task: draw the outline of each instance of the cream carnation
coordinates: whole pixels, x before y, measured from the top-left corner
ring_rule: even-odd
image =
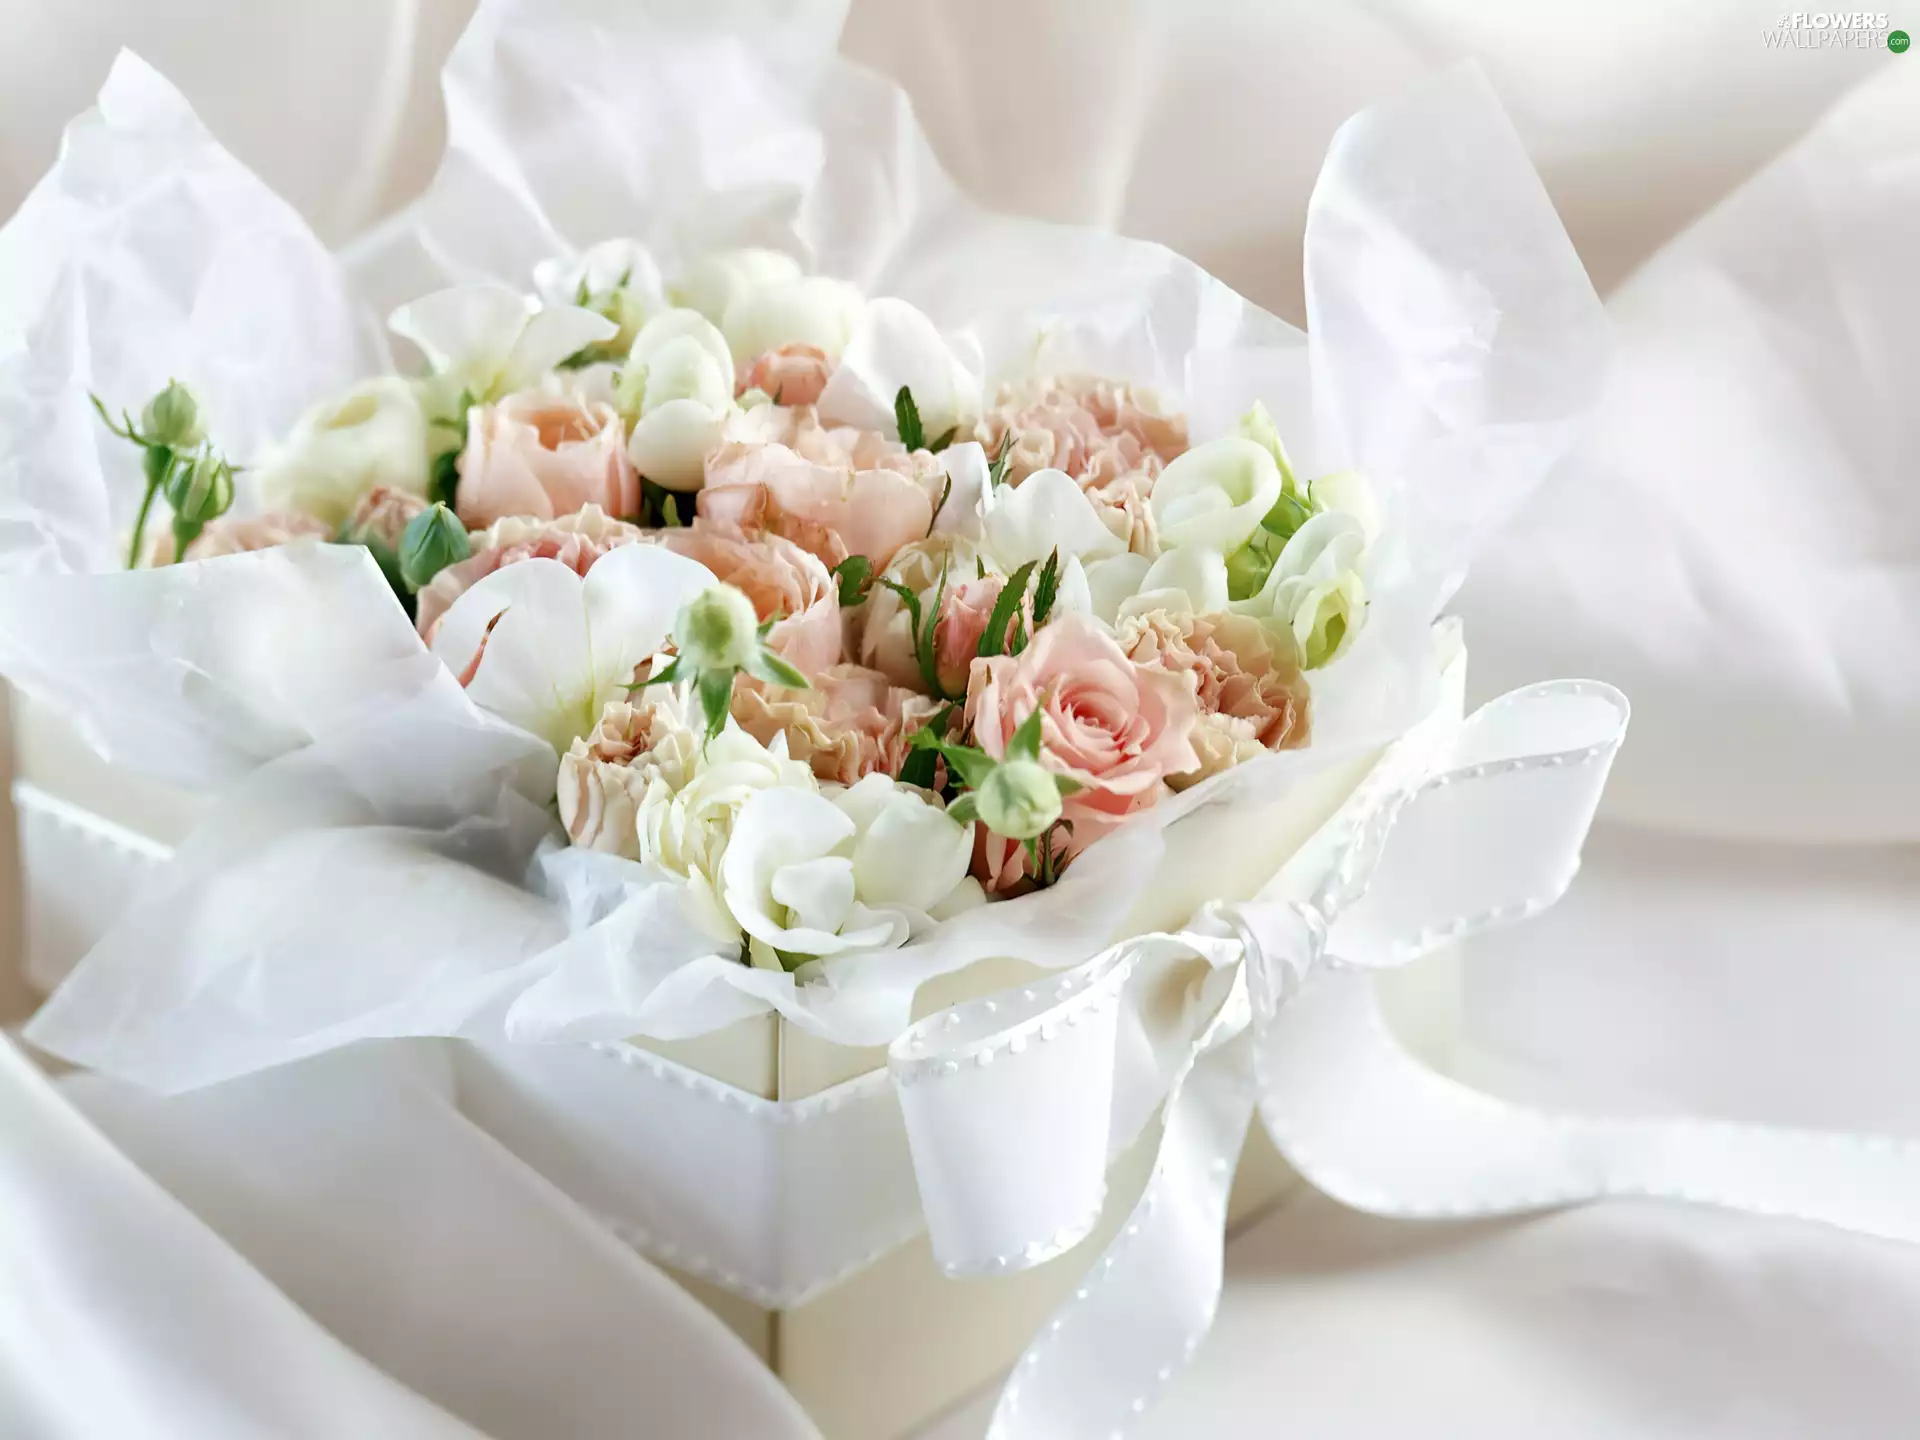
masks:
[[[641,858],[638,816],[646,795],[658,786],[671,794],[685,787],[699,759],[700,738],[668,694],[654,692],[641,704],[616,701],[607,705],[594,732],[576,739],[560,763],[556,790],[560,819],[572,844],[637,860]]]
[[[701,517],[690,527],[664,530],[659,535],[660,543],[703,564],[723,583],[736,587],[750,599],[760,621],[774,621],[767,638],[770,646],[788,662],[807,674],[833,667],[841,658],[842,626],[837,584],[819,558],[777,534],[751,535]]]
[[[897,774],[909,755],[908,739],[935,716],[940,704],[923,694],[892,684],[883,673],[845,663],[809,676],[811,687],[805,691],[771,687],[747,677],[737,682],[733,694],[733,717],[744,729],[769,746],[782,736],[793,759],[809,764],[818,780],[850,785],[871,773]]]
[[[1198,771],[1169,778],[1180,789],[1270,750],[1304,747],[1310,739],[1310,692],[1291,631],[1278,624],[1232,614],[1176,615],[1155,611],[1121,620],[1117,643],[1135,663],[1183,677],[1192,685],[1201,714],[1191,737],[1201,762]]]

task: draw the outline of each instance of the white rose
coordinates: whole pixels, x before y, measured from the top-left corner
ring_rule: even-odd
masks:
[[[576,257],[551,259],[538,265],[534,273],[536,289],[547,306],[580,306],[604,317],[618,327],[617,332],[602,344],[606,351],[623,354],[648,319],[667,307],[660,272],[649,251],[636,240],[616,239],[598,243]]]
[[[721,324],[731,304],[756,288],[800,279],[804,273],[799,263],[786,254],[761,248],[743,248],[710,254],[689,268],[671,292],[675,303],[698,312],[716,324]]]
[[[409,381],[389,375],[361,383],[342,395],[312,408],[299,418],[288,437],[255,466],[255,478],[265,509],[306,514],[334,526],[344,523],[367,493],[377,486],[422,498],[428,493],[428,424]]]
[[[628,453],[636,469],[649,480],[676,491],[697,491],[703,482],[706,457],[722,443],[727,422],[734,413],[733,393],[734,367],[727,343],[715,326],[695,311],[675,308],[653,318],[638,333],[620,374],[618,404],[631,423]]]
[[[1323,667],[1344,652],[1365,620],[1366,588],[1359,569],[1366,547],[1366,534],[1359,520],[1344,511],[1329,510],[1309,518],[1288,541],[1257,596],[1230,606],[1237,613],[1275,619],[1291,628],[1307,668]]]
[[[1281,496],[1284,486],[1283,475],[1271,452],[1258,443],[1239,436],[1225,436],[1193,448],[1173,460],[1155,481],[1150,505],[1163,551],[1193,545],[1229,555],[1246,543]]]
[[[857,288],[845,282],[817,275],[750,287],[728,305],[720,324],[732,354],[748,361],[786,345],[812,345],[832,360],[837,360],[849,343],[865,304]]]
[[[876,774],[834,798],[794,789],[762,790],[741,806],[722,866],[724,898],[730,912],[750,938],[752,963],[771,968],[850,951],[897,948],[931,922],[931,910],[950,902],[962,909],[978,890],[966,874],[972,847],[970,828],[951,820],[935,803]]]
[[[693,912],[718,939],[737,940],[743,926],[722,895],[722,865],[732,843],[739,814],[752,796],[768,790],[792,790],[812,795],[818,788],[809,765],[789,759],[783,734],[768,748],[729,721],[724,731],[706,744],[692,778],[676,791],[663,781],[651,785],[637,805],[636,822],[641,858],[687,879]]]

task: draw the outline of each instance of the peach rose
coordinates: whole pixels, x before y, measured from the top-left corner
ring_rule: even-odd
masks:
[[[359,543],[381,545],[390,551],[397,551],[407,524],[426,508],[426,502],[416,495],[378,485],[363,496],[344,527],[344,536]]]
[[[686,784],[699,760],[700,738],[669,705],[656,702],[637,704],[615,701],[607,704],[593,733],[576,739],[560,762],[556,790],[560,818],[572,844],[640,860],[639,805],[656,783],[676,792]]]
[[[819,780],[850,785],[870,772],[896,775],[908,757],[907,739],[931,720],[941,707],[930,698],[891,684],[885,675],[856,665],[842,663],[810,677],[813,687],[803,692],[770,687],[752,678],[735,683],[732,714],[739,725],[763,744],[771,746],[776,735],[784,735],[791,757],[808,763]]]
[[[825,352],[814,346],[802,344],[789,344],[767,352],[741,368],[735,394],[742,394],[751,389],[759,389],[781,407],[811,406],[816,403],[831,376],[833,367]]]
[[[762,622],[779,615],[767,637],[772,649],[809,676],[840,662],[842,650],[842,623],[836,580],[815,555],[777,534],[751,535],[701,516],[689,527],[656,532],[661,544],[706,566],[721,581],[746,593]]]
[[[223,515],[208,523],[186,548],[184,559],[195,560],[273,548],[303,536],[313,536],[325,540],[333,538],[332,526],[312,517],[295,513],[272,511],[249,516]],[[172,564],[175,551],[174,537],[164,528],[150,548],[150,565]]]
[[[1037,707],[1041,712],[1042,764],[1083,787],[1064,801],[1064,817],[1073,822],[1077,844],[1088,843],[1087,831],[1110,825],[1159,798],[1169,777],[1197,769],[1201,762],[1190,738],[1200,715],[1192,685],[1181,676],[1135,664],[1098,622],[1083,614],[1068,614],[1043,627],[1021,654],[974,660],[965,712],[977,744],[991,756],[1002,757],[1011,734]]]
[[[1122,619],[1117,643],[1136,664],[1185,677],[1192,686],[1202,714],[1192,737],[1201,761],[1199,770],[1170,781],[1179,789],[1271,750],[1305,747],[1310,738],[1310,691],[1291,632],[1276,624],[1237,614],[1175,615],[1154,611]]]
[[[534,558],[557,559],[583,576],[596,560],[613,548],[642,540],[645,533],[635,526],[608,516],[594,503],[575,513],[546,520],[515,516],[503,518],[484,531],[472,535],[473,554],[438,573],[416,597],[416,627],[430,644],[443,614],[468,588],[503,566]]]
[[[1011,898],[1032,888],[1032,857],[1025,842],[995,834],[983,824],[975,826],[975,851],[971,872],[989,894]],[[1071,826],[1048,832],[1048,841],[1053,853],[1056,873],[1095,840],[1112,828],[1118,822],[1107,816],[1080,816]]]
[[[592,503],[615,517],[639,513],[640,495],[637,473],[627,455],[624,426],[612,406],[563,393],[526,391],[469,411],[467,441],[458,461],[457,514],[471,528],[481,528],[510,515],[549,519],[570,514]]]
[[[854,618],[851,649],[862,664],[886,675],[894,684],[913,689],[926,688],[918,663],[910,613],[895,591],[876,579]],[[923,611],[934,603],[944,572],[949,592],[961,583],[962,577],[976,575],[978,563],[975,550],[943,534],[901,546],[883,576],[917,595]],[[948,688],[956,692],[965,686],[966,673],[962,667]],[[942,614],[947,614],[948,602],[942,601]]]

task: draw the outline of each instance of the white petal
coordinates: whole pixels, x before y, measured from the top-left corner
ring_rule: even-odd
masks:
[[[781,869],[828,856],[854,834],[854,822],[824,797],[801,789],[762,789],[748,798],[735,815],[719,878],[727,906],[748,934],[776,947],[811,954],[824,953],[818,934],[795,935],[775,918],[774,877]]]
[[[706,457],[721,445],[731,407],[717,408],[693,399],[672,400],[648,413],[635,425],[628,446],[629,457],[642,476],[666,488],[682,492],[699,491],[704,481]]]
[[[1087,588],[1088,612],[1109,624],[1114,623],[1124,603],[1139,592],[1153,562],[1143,555],[1127,553],[1091,562],[1084,567],[1084,582]]]
[[[1354,517],[1360,524],[1365,545],[1372,545],[1380,533],[1382,520],[1378,501],[1368,477],[1360,471],[1342,471],[1313,481],[1308,490],[1314,504],[1324,510],[1341,511]]]
[[[614,322],[592,311],[571,305],[542,308],[528,320],[510,351],[498,385],[502,395],[535,386],[568,357],[588,346],[612,339],[620,330]]]
[[[938,533],[976,542],[982,539],[981,502],[989,486],[989,467],[984,451],[976,441],[954,444],[940,454],[942,467],[950,483],[948,496],[935,518],[934,531]]]
[[[854,864],[844,856],[830,855],[781,867],[773,873],[770,889],[773,900],[787,911],[786,927],[791,930],[806,929],[837,933],[850,916],[855,898]]]
[[[582,580],[571,568],[555,560],[534,559],[503,567],[462,593],[442,619],[431,648],[453,669],[462,670],[484,643],[484,654],[467,690],[469,698],[498,717],[542,737],[562,752],[597,722],[599,714]]]
[[[1062,555],[1093,559],[1122,553],[1127,546],[1106,526],[1080,485],[1059,469],[1035,471],[1017,486],[999,486],[983,494],[981,509],[984,544],[988,556],[1008,574],[1027,561],[1043,561],[1057,547]]]
[[[1228,610],[1228,579],[1224,556],[1210,547],[1190,546],[1164,553],[1145,573],[1137,594],[1121,603],[1120,615],[1142,614],[1158,609],[1171,613],[1210,614]]]
[[[436,369],[475,369],[491,376],[502,370],[535,305],[530,297],[499,285],[478,285],[437,291],[394,311],[388,322],[390,330],[417,345]]]
[[[718,583],[712,573],[697,562],[660,546],[640,544],[617,547],[592,564],[583,583],[583,601],[591,639],[594,687],[603,704],[623,693],[637,665],[657,652],[667,638],[679,609],[692,597]]]
[[[898,436],[893,400],[902,386],[910,388],[929,440],[980,411],[981,380],[965,366],[925,313],[903,300],[884,296],[866,304],[817,406],[822,419]]]
[[[815,275],[775,284],[755,286],[729,304],[720,325],[732,353],[746,362],[787,344],[808,344],[821,350],[831,359],[838,359],[848,343],[864,302],[858,290],[845,282]]]
[[[931,910],[956,887],[970,866],[973,848],[971,828],[957,823],[938,808],[911,794],[901,794],[881,812],[853,849],[852,871],[862,903],[879,906],[901,906],[922,911]]]

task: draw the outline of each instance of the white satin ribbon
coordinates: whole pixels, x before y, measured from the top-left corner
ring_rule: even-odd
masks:
[[[951,1275],[1019,1270],[1062,1254],[1093,1228],[1104,1198],[1106,1161],[1139,1099],[1121,1094],[1118,1048],[1146,1037],[1176,1053],[1158,1155],[1145,1189],[1118,1235],[1013,1368],[988,1433],[997,1440],[1122,1435],[1199,1346],[1219,1304],[1226,1196],[1255,1109],[1283,1156],[1315,1186],[1360,1210],[1407,1217],[1498,1215],[1616,1194],[1667,1197],[1820,1220],[1889,1238],[1920,1239],[1920,1148],[1907,1143],[1690,1120],[1600,1120],[1548,1113],[1481,1095],[1424,1067],[1384,1026],[1369,972],[1407,963],[1464,936],[1536,915],[1563,895],[1627,721],[1626,700],[1607,685],[1574,681],[1531,686],[1484,706],[1452,735],[1430,729],[1393,748],[1323,855],[1289,867],[1252,903],[1208,908],[1190,931],[1134,938],[1043,984],[955,1008],[907,1031],[890,1053],[936,1258]]]

